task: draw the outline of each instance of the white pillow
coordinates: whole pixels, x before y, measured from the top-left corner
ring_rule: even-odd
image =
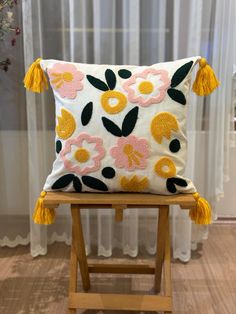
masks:
[[[51,174],[47,178],[44,187],[44,191],[111,192],[148,192],[157,194],[194,193],[196,189],[191,181],[183,176],[186,162],[187,141],[186,136],[186,117],[189,95],[191,75],[194,65],[199,61],[201,57],[193,57],[171,62],[161,63],[148,66],[136,66],[96,65],[73,63],[55,60],[41,60],[40,65],[48,74],[55,98],[56,108],[56,133],[55,144],[57,153]]]

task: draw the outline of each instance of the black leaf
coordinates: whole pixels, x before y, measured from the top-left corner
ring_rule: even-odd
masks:
[[[179,68],[174,74],[171,80],[171,85],[170,85],[172,88],[177,86],[178,85],[182,82],[189,72],[193,64],[193,61],[190,61]]]
[[[73,186],[76,192],[81,192],[82,188],[82,185],[80,179],[78,177],[74,176],[73,181]]]
[[[184,179],[176,177],[172,178],[173,183],[177,185],[182,187],[186,187],[188,185],[186,181]]]
[[[166,186],[167,190],[171,193],[176,193],[176,191],[177,191],[175,186],[173,182],[173,178],[168,178],[166,182]]]
[[[123,121],[122,126],[122,135],[126,137],[126,136],[130,135],[130,134],[133,130],[135,126],[137,121],[139,108],[137,106],[135,107],[127,113]]]
[[[132,74],[130,71],[125,69],[122,69],[118,71],[118,75],[122,78],[125,79],[129,78]]]
[[[69,185],[72,181],[74,177],[74,175],[72,174],[68,174],[66,175],[65,175],[61,177],[56,181],[54,183],[51,188],[54,190],[55,189],[60,189],[64,188]]]
[[[93,103],[91,102],[89,102],[84,108],[81,115],[81,122],[83,126],[87,125],[89,122],[92,116],[93,108]]]
[[[114,73],[111,69],[107,69],[105,72],[105,76],[107,84],[110,90],[113,90],[115,88],[116,84],[116,77]]]
[[[186,103],[186,99],[184,95],[181,91],[175,89],[171,89],[171,88],[167,90],[167,92],[170,97],[171,98],[175,101],[181,103],[179,104],[185,105]]]
[[[122,136],[122,132],[118,126],[112,121],[105,117],[102,117],[102,121],[104,126],[108,132],[109,132],[115,136],[120,137]]]
[[[181,148],[180,141],[178,139],[174,139],[170,142],[169,147],[170,151],[173,153],[177,153],[180,149]]]
[[[60,140],[57,140],[56,143],[56,152],[59,153],[60,152],[62,148],[62,144]]]
[[[105,91],[109,90],[108,86],[105,83],[99,79],[93,76],[89,75],[87,75],[87,78],[90,83],[96,88],[100,90]]]
[[[82,182],[88,187],[96,190],[103,191],[108,191],[108,188],[105,183],[98,179],[90,176],[82,176]]]
[[[166,182],[166,186],[167,190],[171,193],[176,193],[177,190],[175,185],[183,187],[186,187],[187,186],[187,182],[184,179],[176,177],[171,177],[173,178],[168,178]]]

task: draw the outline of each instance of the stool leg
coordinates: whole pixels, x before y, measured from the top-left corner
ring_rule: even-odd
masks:
[[[79,262],[80,271],[82,280],[83,288],[86,291],[88,291],[90,287],[90,281],[88,267],[86,254],[82,227],[81,220],[80,209],[78,205],[71,204],[72,224],[72,235],[73,239],[72,244],[76,253],[77,258]]]
[[[167,205],[160,205],[159,208],[158,228],[157,233],[157,249],[155,265],[155,271],[154,288],[157,293],[160,293],[161,287],[161,282],[162,268],[164,259],[166,240],[166,235],[167,237],[166,231],[169,225],[169,206]]]
[[[170,296],[172,295],[171,278],[171,257],[170,238],[170,232],[169,221],[168,221],[166,229],[166,240],[165,245],[164,264],[164,288],[165,296]]]
[[[73,229],[72,230],[72,241],[71,250],[70,267],[70,276],[69,289],[69,293],[73,292],[72,293],[77,291],[77,281],[78,265],[78,261],[77,256],[75,250],[74,240]],[[68,309],[68,314],[76,314],[76,309]]]

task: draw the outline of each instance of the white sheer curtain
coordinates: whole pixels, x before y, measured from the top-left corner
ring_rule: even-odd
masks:
[[[189,112],[188,123],[189,148],[187,173],[194,181],[200,192],[214,204],[217,198],[223,194],[223,185],[228,147],[228,137],[232,108],[231,88],[232,68],[236,50],[231,36],[235,33],[236,9],[235,1],[231,0],[223,1],[165,0],[125,0],[121,1],[115,0],[44,0],[40,1],[22,0],[23,45],[25,68],[37,57],[50,58],[89,63],[148,64],[196,55],[206,56],[215,69],[222,83],[220,89],[207,99],[192,96]],[[12,174],[8,180],[18,180],[22,187],[14,193],[22,218],[27,210],[33,211],[34,203],[49,171],[54,157],[54,106],[51,91],[41,95],[26,94],[27,131],[19,131],[25,144],[25,149],[17,147],[22,150],[21,161],[24,157],[24,167],[28,161],[28,167],[22,168],[16,179]],[[130,256],[136,256],[143,246],[151,255],[155,253],[156,238],[155,234],[156,222],[156,210],[145,209],[141,210],[130,209],[125,211],[124,221],[118,224],[114,223],[114,212],[102,208],[97,211],[83,211],[83,225],[85,233],[87,254],[96,246],[98,255],[108,256],[112,255],[113,249],[117,247]],[[191,251],[207,232],[205,228],[193,227],[186,212],[173,207],[172,216],[173,256],[187,262],[191,256]],[[34,225],[30,219],[30,239],[32,256],[36,256],[47,252],[47,244],[56,241],[70,242],[70,219],[68,208],[59,208],[55,225],[48,227]],[[20,242],[14,238],[21,234],[21,242],[27,243],[26,222],[19,223],[17,229],[10,231],[11,224],[0,232],[1,244],[14,245]],[[0,189],[3,202],[5,220],[10,214],[15,217],[15,210],[11,210],[11,184]],[[9,165],[8,154],[3,150],[4,159],[0,168]],[[12,155],[16,153],[12,148]],[[24,176],[25,180],[20,179]]]

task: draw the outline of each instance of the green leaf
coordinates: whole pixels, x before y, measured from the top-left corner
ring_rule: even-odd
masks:
[[[135,107],[127,113],[123,121],[122,126],[122,135],[126,137],[126,136],[130,135],[133,130],[135,126],[137,121],[139,108],[137,106]]]
[[[54,183],[51,188],[54,190],[55,189],[62,189],[69,185],[72,181],[74,177],[74,175],[72,174],[69,174],[65,175],[61,177],[56,181]]]
[[[171,88],[167,90],[167,92],[170,97],[171,98],[175,101],[181,103],[179,104],[185,105],[186,103],[186,99],[184,95],[181,91],[175,89],[171,89]]]
[[[171,85],[170,85],[172,88],[177,86],[178,85],[182,82],[189,72],[193,64],[193,61],[190,61],[182,66],[178,69],[177,70],[174,74],[171,80]]]
[[[105,72],[105,76],[107,84],[110,90],[113,90],[115,88],[116,84],[116,77],[114,73],[111,69],[107,69]]]
[[[102,117],[102,121],[104,126],[108,132],[109,132],[115,136],[120,137],[122,136],[122,132],[120,128],[112,121],[105,117]]]
[[[93,108],[93,102],[89,102],[84,108],[81,115],[81,122],[83,126],[87,125],[89,122],[92,116]]]
[[[125,79],[129,78],[132,74],[130,71],[125,69],[122,69],[118,71],[118,75],[122,78]]]
[[[96,88],[100,90],[105,91],[109,90],[108,86],[102,81],[99,79],[93,76],[89,75],[86,76],[89,82]]]
[[[90,188],[101,191],[106,191],[104,192],[108,191],[108,188],[106,184],[100,180],[91,176],[82,176],[82,180],[83,184]]]

